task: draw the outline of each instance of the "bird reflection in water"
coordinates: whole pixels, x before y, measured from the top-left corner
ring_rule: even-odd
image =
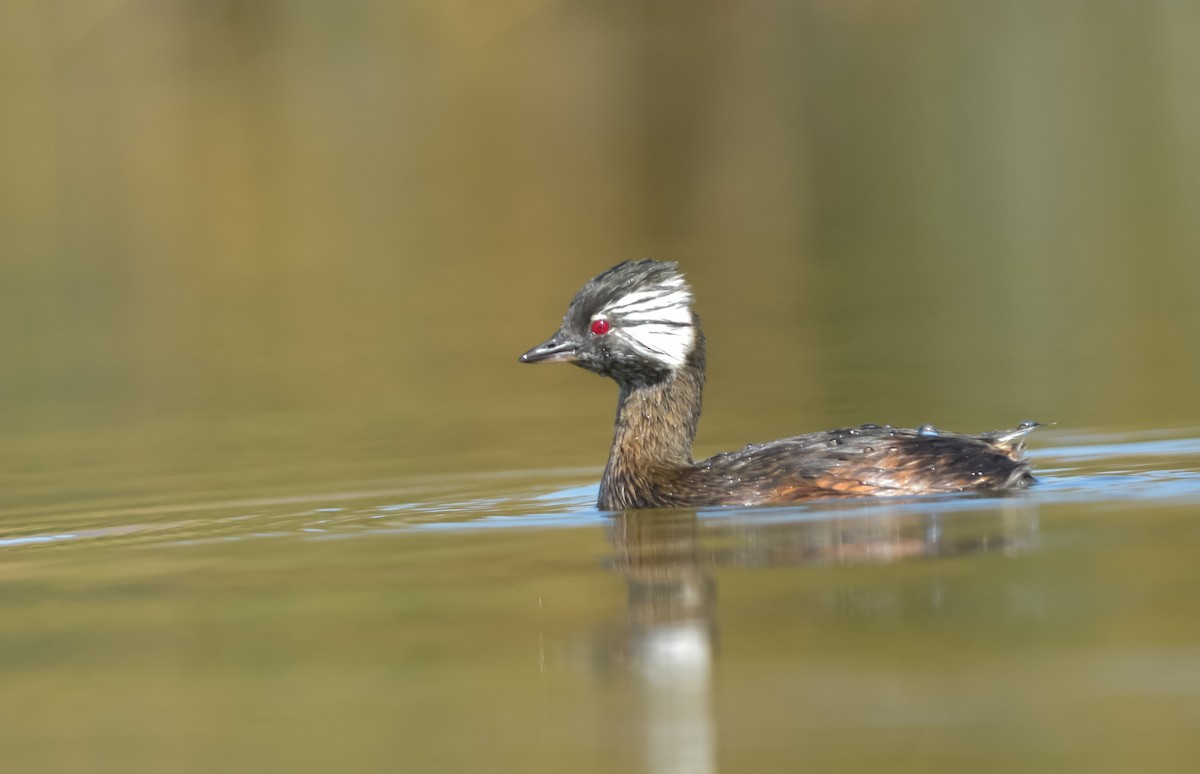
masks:
[[[614,553],[609,566],[625,578],[629,594],[625,620],[606,629],[597,643],[602,660],[610,666],[622,666],[643,685],[647,765],[650,772],[711,772],[717,770],[716,730],[711,701],[712,669],[717,650],[718,617],[716,567],[780,567],[849,563],[887,563],[996,552],[1015,554],[1036,550],[1038,534],[1036,506],[1027,498],[999,497],[965,501],[960,499],[874,506],[832,504],[820,510],[806,508],[710,512],[691,510],[629,510],[613,515],[610,533]],[[939,589],[931,589],[930,599],[941,597]]]

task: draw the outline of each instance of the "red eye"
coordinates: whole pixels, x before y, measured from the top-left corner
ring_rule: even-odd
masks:
[[[611,327],[609,321],[602,319],[592,321],[590,328],[591,332],[596,335],[604,335],[608,333]]]

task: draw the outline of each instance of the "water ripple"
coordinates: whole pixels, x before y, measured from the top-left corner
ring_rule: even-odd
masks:
[[[314,494],[184,503],[47,514],[8,515],[0,534],[0,551],[37,550],[84,544],[192,544],[216,541],[280,538],[315,540],[436,530],[482,530],[502,528],[567,528],[605,523],[608,516],[594,507],[599,469],[562,469],[432,477],[396,486]],[[1133,501],[1200,504],[1200,437],[1141,432],[1122,435],[1058,437],[1059,444],[1040,447],[1031,453],[1041,482],[1029,490],[1005,496],[966,494],[881,500],[870,498],[824,501],[782,507],[705,509],[699,514],[704,520],[779,521],[870,518],[882,513],[974,511],[997,507],[997,500],[1013,497],[1043,505],[1062,503],[1126,503]]]

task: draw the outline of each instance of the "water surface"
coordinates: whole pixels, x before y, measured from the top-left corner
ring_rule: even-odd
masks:
[[[12,518],[4,529],[3,719],[6,759],[18,770],[101,770],[249,770],[754,771],[788,764],[845,770],[1179,770],[1200,751],[1200,623],[1193,613],[1200,577],[1194,557],[1200,545],[1200,440],[1194,435],[1069,436],[1051,431],[1035,455],[1044,481],[1012,496],[944,496],[885,502],[862,500],[779,508],[601,513],[593,508],[596,471],[556,470],[396,482],[391,488],[263,500],[194,502]]]

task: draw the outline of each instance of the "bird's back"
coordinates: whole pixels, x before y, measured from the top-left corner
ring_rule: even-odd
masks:
[[[987,489],[1000,490],[1021,488],[1033,482],[1028,463],[1024,461],[1024,437],[1038,425],[1030,422],[1010,430],[971,435],[942,432],[927,426],[915,430],[867,425],[797,436],[724,453],[696,463],[682,489],[696,492],[701,499],[716,503],[764,504],[792,502],[810,498],[864,495],[902,495]]]

